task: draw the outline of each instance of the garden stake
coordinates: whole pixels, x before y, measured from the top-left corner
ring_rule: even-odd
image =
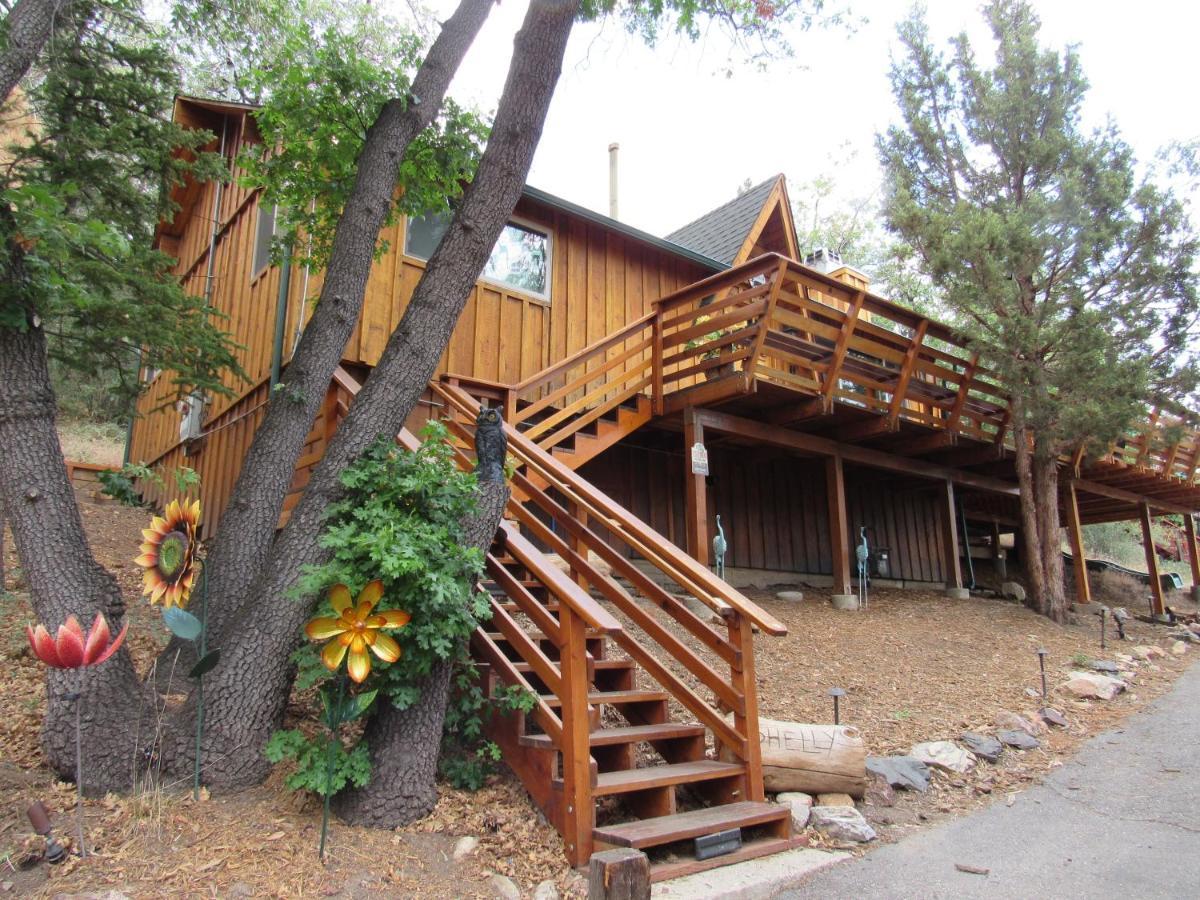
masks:
[[[345,697],[346,676],[340,671],[337,677],[338,683],[338,697],[336,705],[330,704],[328,714],[328,722],[330,734],[327,750],[327,761],[326,778],[319,852],[319,860],[324,861],[332,791],[332,785],[335,756],[335,743],[338,738],[338,732],[341,721]]]
[[[193,799],[198,802],[200,798],[201,750],[204,715],[203,673],[197,677],[197,717],[196,721],[193,781]],[[201,571],[200,593],[201,597],[201,628],[198,640],[198,652],[197,661],[202,660],[206,654],[207,606],[207,568]]]
[[[1107,609],[1106,607],[1102,607],[1099,614],[1100,618],[1100,646],[1102,650],[1106,649],[1106,623]]]
[[[77,803],[77,821],[79,844],[79,853],[81,858],[87,856],[84,833],[82,770],[81,712],[83,692],[83,671],[82,667],[77,670],[77,690],[75,696],[75,739],[76,761]]]
[[[826,693],[833,698],[834,710],[834,725],[840,725],[840,717],[839,698],[845,695],[845,691],[839,687],[833,687]]]
[[[1039,647],[1036,652],[1039,660],[1039,665],[1041,677],[1042,695],[1043,701],[1047,702],[1048,696],[1044,661],[1048,651],[1043,647]]]

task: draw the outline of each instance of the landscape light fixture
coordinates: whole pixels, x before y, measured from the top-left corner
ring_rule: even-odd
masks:
[[[834,725],[840,725],[840,711],[839,700],[846,694],[845,690],[839,687],[833,687],[827,692],[828,696],[833,697]]]
[[[1041,677],[1042,697],[1044,702],[1048,699],[1048,695],[1045,668],[1045,657],[1049,654],[1045,647],[1039,647],[1036,651],[1039,661],[1039,665]]]
[[[1106,631],[1107,607],[1102,606],[1099,612],[1100,624],[1100,647],[1102,650],[1106,649]]]
[[[68,851],[53,835],[49,812],[43,802],[39,800],[30,805],[27,810],[27,815],[36,833],[44,837],[46,842],[45,858],[51,864],[57,864],[63,862],[68,855]]]

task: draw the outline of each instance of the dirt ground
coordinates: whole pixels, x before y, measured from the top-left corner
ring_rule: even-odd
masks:
[[[9,594],[0,599],[0,785],[0,896],[41,896],[114,889],[132,897],[364,897],[380,895],[446,898],[495,896],[489,874],[507,874],[528,897],[540,881],[550,879],[565,896],[580,896],[582,881],[564,865],[560,840],[507,772],[476,795],[444,788],[432,816],[396,833],[333,825],[329,864],[316,860],[321,808],[316,798],[295,796],[283,787],[283,769],[258,789],[194,802],[183,784],[87,801],[87,833],[96,855],[52,868],[39,860],[42,839],[32,835],[23,810],[36,798],[50,806],[60,838],[71,836],[74,786],[57,781],[42,764],[37,734],[44,709],[43,671],[25,647],[24,626],[32,617],[8,539]],[[956,737],[962,730],[991,731],[1001,710],[1028,715],[1041,706],[1036,648],[1047,648],[1047,673],[1052,692],[1076,660],[1114,657],[1100,651],[1098,621],[1058,627],[1012,603],[995,600],[950,601],[935,592],[877,590],[866,613],[834,612],[823,591],[806,587],[803,602],[781,602],[766,590],[750,593],[790,628],[787,638],[758,637],[756,649],[761,714],[770,718],[830,722],[829,687],[843,687],[843,721],[860,727],[872,755],[905,752],[914,742]],[[1148,699],[1163,692],[1198,652],[1139,665],[1133,689],[1110,703],[1051,699],[1071,725],[1042,736],[1043,748],[1026,752],[1006,751],[998,766],[981,765],[967,776],[936,776],[928,794],[900,794],[894,806],[864,808],[884,841],[988,802],[1003,802],[1056,766],[1087,736],[1113,726]],[[131,561],[148,513],[80,497],[94,552],[119,577],[131,607],[130,647],[138,666],[146,669],[166,637],[156,613],[140,600],[140,574]],[[1129,627],[1135,643],[1161,643],[1166,629],[1136,622]],[[456,840],[466,834],[480,839],[478,851],[459,863],[450,857]],[[807,842],[822,847],[822,839],[809,831]]]

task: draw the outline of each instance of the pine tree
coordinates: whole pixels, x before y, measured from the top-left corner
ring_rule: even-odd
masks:
[[[1087,83],[1074,49],[1055,51],[1039,45],[1039,20],[1024,0],[993,0],[984,11],[995,45],[995,65],[982,67],[965,34],[953,39],[948,57],[935,49],[920,11],[898,28],[903,51],[892,67],[891,83],[904,122],[879,137],[878,147],[889,185],[884,208],[890,227],[914,247],[962,332],[1010,391],[1010,426],[1021,490],[1021,522],[1032,606],[1057,621],[1065,619],[1058,498],[1059,458],[1083,445],[1100,450],[1148,413],[1147,404],[1186,394],[1196,379],[1184,356],[1188,330],[1197,313],[1196,240],[1179,200],[1147,179],[1138,180],[1136,159],[1111,122],[1089,134],[1080,121]]]

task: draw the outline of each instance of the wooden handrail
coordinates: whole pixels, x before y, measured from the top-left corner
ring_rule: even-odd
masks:
[[[537,469],[542,476],[570,498],[576,500],[624,539],[647,550],[661,569],[680,584],[689,588],[700,601],[722,614],[729,608],[746,617],[768,634],[781,635],[788,633],[786,627],[774,617],[732,588],[618,504],[596,489],[570,469],[505,422],[510,452]],[[478,403],[466,393],[443,384],[433,384],[432,389],[450,405],[473,418],[478,412]]]
[[[551,380],[557,375],[573,368],[583,361],[627,339],[651,324],[654,318],[654,313],[650,312],[631,322],[620,330],[585,347],[561,361],[535,374],[511,387],[514,392],[520,395],[532,388],[539,387]]]

